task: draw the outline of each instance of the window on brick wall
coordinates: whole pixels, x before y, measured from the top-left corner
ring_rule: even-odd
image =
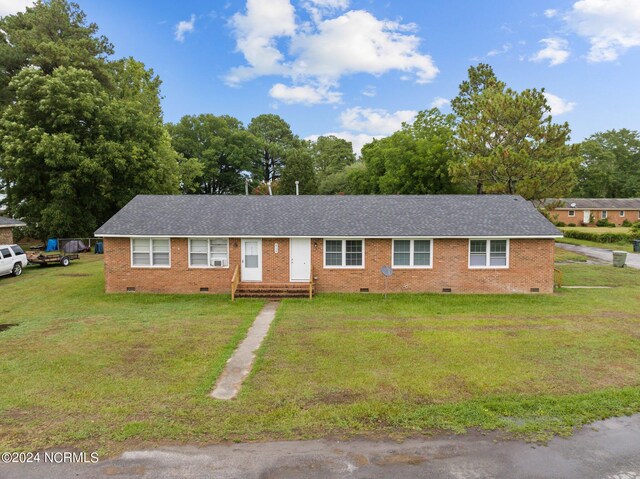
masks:
[[[393,241],[392,251],[393,263],[394,268],[431,268],[431,240],[425,239],[399,239]]]
[[[364,264],[364,240],[358,239],[340,239],[332,240],[326,239],[324,245],[324,264],[325,268],[362,268]]]
[[[575,210],[569,210],[568,212],[568,216],[571,217],[575,217]]]
[[[606,210],[602,210],[601,213],[601,219],[607,219],[608,213]]]
[[[167,238],[132,238],[131,243],[131,249],[132,253],[131,262],[132,266],[137,267],[170,267],[170,240]]]
[[[483,239],[479,240],[473,240],[469,241],[469,268],[508,268],[509,245],[509,241],[505,239],[499,239],[487,240]]]
[[[626,211],[622,210],[620,211],[619,212],[619,216],[621,217],[625,217],[625,212]]]
[[[229,264],[228,243],[228,238],[197,238],[189,239],[189,267],[214,268],[228,268]]]

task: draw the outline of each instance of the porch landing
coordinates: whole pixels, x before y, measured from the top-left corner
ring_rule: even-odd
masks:
[[[288,298],[311,298],[313,293],[313,284],[309,282],[268,283],[256,282],[240,282],[235,293],[235,297],[269,298],[273,299]]]

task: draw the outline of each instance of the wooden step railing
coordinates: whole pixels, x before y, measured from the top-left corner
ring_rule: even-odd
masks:
[[[239,265],[236,265],[233,276],[232,275],[231,286],[231,301],[235,301],[235,296],[238,286],[240,282],[240,276]]]
[[[558,288],[562,288],[563,275],[562,271],[556,268],[554,268],[554,285]]]
[[[310,301],[313,297],[314,279],[314,269],[312,264],[310,272],[309,295],[309,297]]]

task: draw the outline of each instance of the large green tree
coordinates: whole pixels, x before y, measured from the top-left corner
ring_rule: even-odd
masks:
[[[290,149],[287,155],[286,162],[279,184],[279,194],[287,194],[291,195],[296,194],[296,182],[298,180],[299,194],[303,195],[308,194],[316,194],[317,190],[316,175],[312,155],[308,148],[300,147],[301,148]]]
[[[636,131],[624,129],[596,133],[585,140],[581,145],[582,163],[578,173],[579,181],[575,191],[576,196],[591,197],[601,197],[620,198],[640,196],[640,134]]]
[[[266,183],[277,179],[281,176],[288,150],[300,147],[300,140],[295,136],[291,130],[290,125],[279,116],[274,114],[262,114],[252,119],[248,126],[248,131],[256,137],[261,145],[257,155],[253,157],[253,168],[256,178],[259,178]]]
[[[97,36],[95,24],[87,25],[85,17],[77,5],[61,0],[40,1],[24,13],[5,17],[0,22],[4,42],[0,41],[0,66],[6,86],[1,88],[4,101],[0,106],[0,174],[7,196],[6,203],[11,213],[26,220],[31,228],[30,233],[39,236],[87,236],[134,196],[140,193],[176,193],[179,180],[178,159],[162,121],[158,76],[131,58],[110,62],[111,46],[105,38]]]
[[[111,78],[106,58],[113,53],[113,47],[106,37],[98,35],[98,26],[94,23],[87,23],[85,14],[76,3],[70,3],[65,0],[38,0],[33,7],[28,7],[27,11],[0,18],[0,108],[13,100],[15,94],[9,87],[10,80],[26,66],[38,67],[48,76],[57,68],[63,66],[72,66],[90,71],[96,79],[104,85],[110,84]]]
[[[359,177],[357,191],[366,183],[366,193],[381,194],[427,194],[452,193],[455,189],[449,176],[449,165],[456,160],[457,153],[453,145],[455,122],[454,116],[443,114],[436,108],[426,111],[421,111],[412,124],[405,124],[401,130],[388,137],[373,141],[362,148],[362,160],[366,166],[366,173],[364,177]]]
[[[454,181],[475,189],[477,193],[495,193],[518,194],[529,200],[540,200],[551,197],[566,196],[572,189],[576,181],[576,170],[579,163],[577,148],[568,144],[570,131],[567,123],[559,124],[553,123],[550,108],[544,95],[544,90],[528,89],[519,92],[506,87],[505,83],[498,80],[489,65],[481,64],[469,69],[469,79],[461,84],[459,94],[452,102],[452,108],[459,118],[457,133],[457,144],[462,154],[461,161],[453,164],[451,170]]]
[[[314,142],[312,142],[310,147],[315,168],[318,186],[318,192],[322,194],[333,194],[343,192],[348,189],[345,168],[354,163],[356,159],[351,142],[332,135],[321,136]]]
[[[168,126],[175,150],[187,160],[195,159],[199,165],[199,174],[189,182],[184,182],[183,187],[188,192],[208,194],[220,194],[239,193],[244,191],[244,180],[249,178],[253,165],[252,161],[261,151],[261,145],[257,138],[247,131],[241,122],[235,118],[227,115],[217,116],[210,114],[204,114],[196,116],[185,116],[178,123]],[[187,185],[195,184],[195,188],[191,188]]]

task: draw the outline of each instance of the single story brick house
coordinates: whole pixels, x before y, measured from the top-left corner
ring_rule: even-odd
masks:
[[[518,196],[499,195],[343,196],[227,196],[191,195],[165,196],[141,195],[136,197],[94,233],[104,240],[106,287],[107,292],[230,293],[232,280],[238,282],[238,293],[254,293],[267,284],[273,294],[280,288],[311,287],[318,292],[404,292],[505,293],[554,292],[554,239],[563,235],[533,205]],[[392,268],[392,275],[386,278],[381,272],[384,266]]]
[[[558,222],[563,222],[567,224],[573,223],[578,226],[583,225],[595,224],[598,220],[605,219],[620,227],[625,220],[634,223],[640,220],[640,198],[613,199],[607,198],[562,198],[547,200],[547,204],[553,204],[559,202],[560,206],[555,207],[549,211],[551,218]]]
[[[6,217],[0,216],[0,244],[10,244],[14,243],[14,239],[13,230],[16,227],[22,227],[27,225],[22,221]]]

